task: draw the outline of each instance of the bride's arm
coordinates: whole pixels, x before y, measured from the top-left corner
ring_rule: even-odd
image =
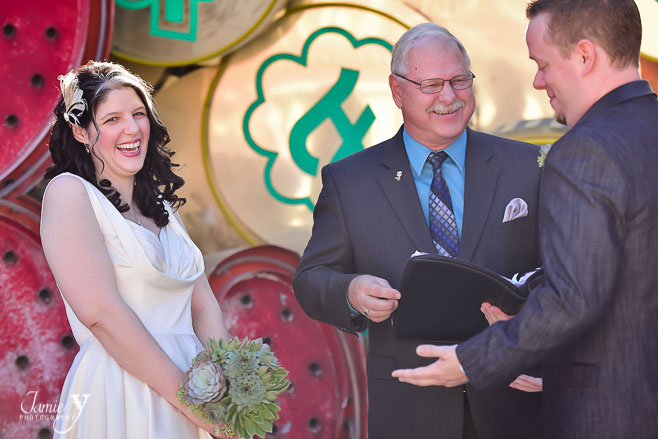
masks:
[[[138,317],[122,299],[118,292],[114,270],[86,191],[82,183],[73,177],[61,177],[51,183],[44,197],[41,230],[42,244],[47,261],[62,293],[80,321],[89,329],[118,364],[128,372],[148,385],[173,405],[183,412],[196,424],[208,429],[179,402],[176,395],[179,383],[183,380],[184,374],[171,360],[145,328]]]
[[[206,276],[202,275],[196,282],[193,292],[191,305],[192,319],[194,330],[199,339],[206,348],[208,338],[218,339],[221,338],[227,339],[229,335],[224,322],[222,311],[213,293]],[[179,223],[185,228],[182,220],[177,210],[174,214]]]
[[[205,275],[202,275],[196,283],[192,298],[192,318],[194,330],[201,342],[206,346],[209,338],[217,339],[222,338],[227,339],[229,335],[224,323],[222,312]]]

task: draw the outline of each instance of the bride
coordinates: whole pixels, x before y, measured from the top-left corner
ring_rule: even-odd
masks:
[[[227,338],[227,333],[220,308],[205,277],[202,255],[186,233],[177,209],[186,200],[174,194],[185,182],[172,172],[171,152],[165,147],[170,138],[153,105],[150,86],[116,63],[92,62],[59,78],[63,99],[57,104],[50,145],[53,164],[46,172],[46,178],[52,178],[45,192],[42,211],[41,236],[44,251],[65,303],[68,319],[80,349],[66,378],[60,400],[63,407],[54,424],[56,438],[209,438],[215,426],[205,424],[177,400],[177,389],[193,358],[209,338]]]

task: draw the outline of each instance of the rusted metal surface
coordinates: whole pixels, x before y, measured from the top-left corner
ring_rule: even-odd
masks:
[[[12,95],[12,99],[0,99],[0,115],[2,119],[0,126],[0,136],[3,146],[0,153],[0,180],[4,180],[11,171],[22,163],[39,145],[49,130],[52,112],[59,97],[59,90],[57,76],[79,65],[81,61],[88,33],[90,0],[80,0],[68,2],[54,2],[46,0],[36,0],[27,2],[12,1],[3,3],[2,32],[0,39],[0,50],[3,54],[3,61],[0,65],[0,96]]]
[[[0,320],[0,389],[0,437],[7,438],[49,437],[56,412],[47,409],[45,404],[57,405],[64,378],[78,350],[65,315],[64,305],[46,262],[38,236],[34,230],[29,230],[7,216],[0,216]]]
[[[33,0],[25,2],[4,2],[0,16],[0,52],[3,58],[0,67],[0,123],[0,311],[0,332],[3,341],[0,346],[0,438],[46,438],[52,436],[54,418],[57,412],[61,387],[78,348],[72,336],[61,297],[45,260],[38,234],[43,172],[50,163],[48,144],[53,110],[59,98],[58,76],[88,60],[108,57],[110,44],[113,12],[112,0],[79,0],[60,2]]]
[[[233,255],[219,264],[209,278],[210,284],[221,305],[229,331],[238,337],[262,338],[268,342],[284,367],[290,371],[291,389],[281,397],[281,419],[274,424],[276,428],[270,438],[325,438],[329,439],[366,438],[367,411],[364,356],[360,341],[356,336],[342,333],[333,327],[313,320],[306,316],[294,297],[291,280],[300,258],[293,252],[272,246],[263,246],[248,249]]]
[[[106,59],[110,50],[113,13],[113,4],[111,0],[81,0],[61,2],[54,2],[47,0],[33,0],[28,2],[5,2],[2,7],[0,45],[3,60],[0,64],[0,96],[11,96],[11,99],[0,99],[0,198],[12,198],[16,204],[24,207],[31,204],[38,206],[31,202],[29,192],[41,180],[44,171],[50,163],[48,143],[53,111],[60,96],[57,77],[91,59]]]

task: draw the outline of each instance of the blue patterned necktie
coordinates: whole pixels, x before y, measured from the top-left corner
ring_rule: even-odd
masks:
[[[442,175],[441,166],[448,157],[447,153],[443,151],[435,151],[429,154],[428,160],[433,168],[433,179],[431,185],[429,199],[429,221],[431,234],[439,255],[453,257],[457,256],[459,249],[459,237],[452,205],[449,189]]]

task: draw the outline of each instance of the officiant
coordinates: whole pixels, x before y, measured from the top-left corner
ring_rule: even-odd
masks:
[[[389,83],[393,99],[402,112],[404,124],[391,139],[322,168],[323,187],[315,208],[313,231],[292,284],[298,301],[309,316],[353,333],[369,329],[367,364],[369,403],[369,437],[379,439],[407,437],[422,438],[542,438],[541,393],[529,392],[538,388],[519,380],[513,388],[504,384],[485,394],[467,385],[453,388],[412,386],[391,378],[394,369],[419,367],[430,362],[416,355],[416,342],[394,338],[390,317],[402,296],[397,289],[405,263],[415,251],[465,259],[509,278],[515,273],[529,271],[539,266],[537,234],[537,204],[540,170],[537,164],[538,147],[493,136],[467,128],[476,106],[472,85],[476,76],[471,70],[469,56],[460,41],[442,26],[426,23],[409,29],[394,46]]]

